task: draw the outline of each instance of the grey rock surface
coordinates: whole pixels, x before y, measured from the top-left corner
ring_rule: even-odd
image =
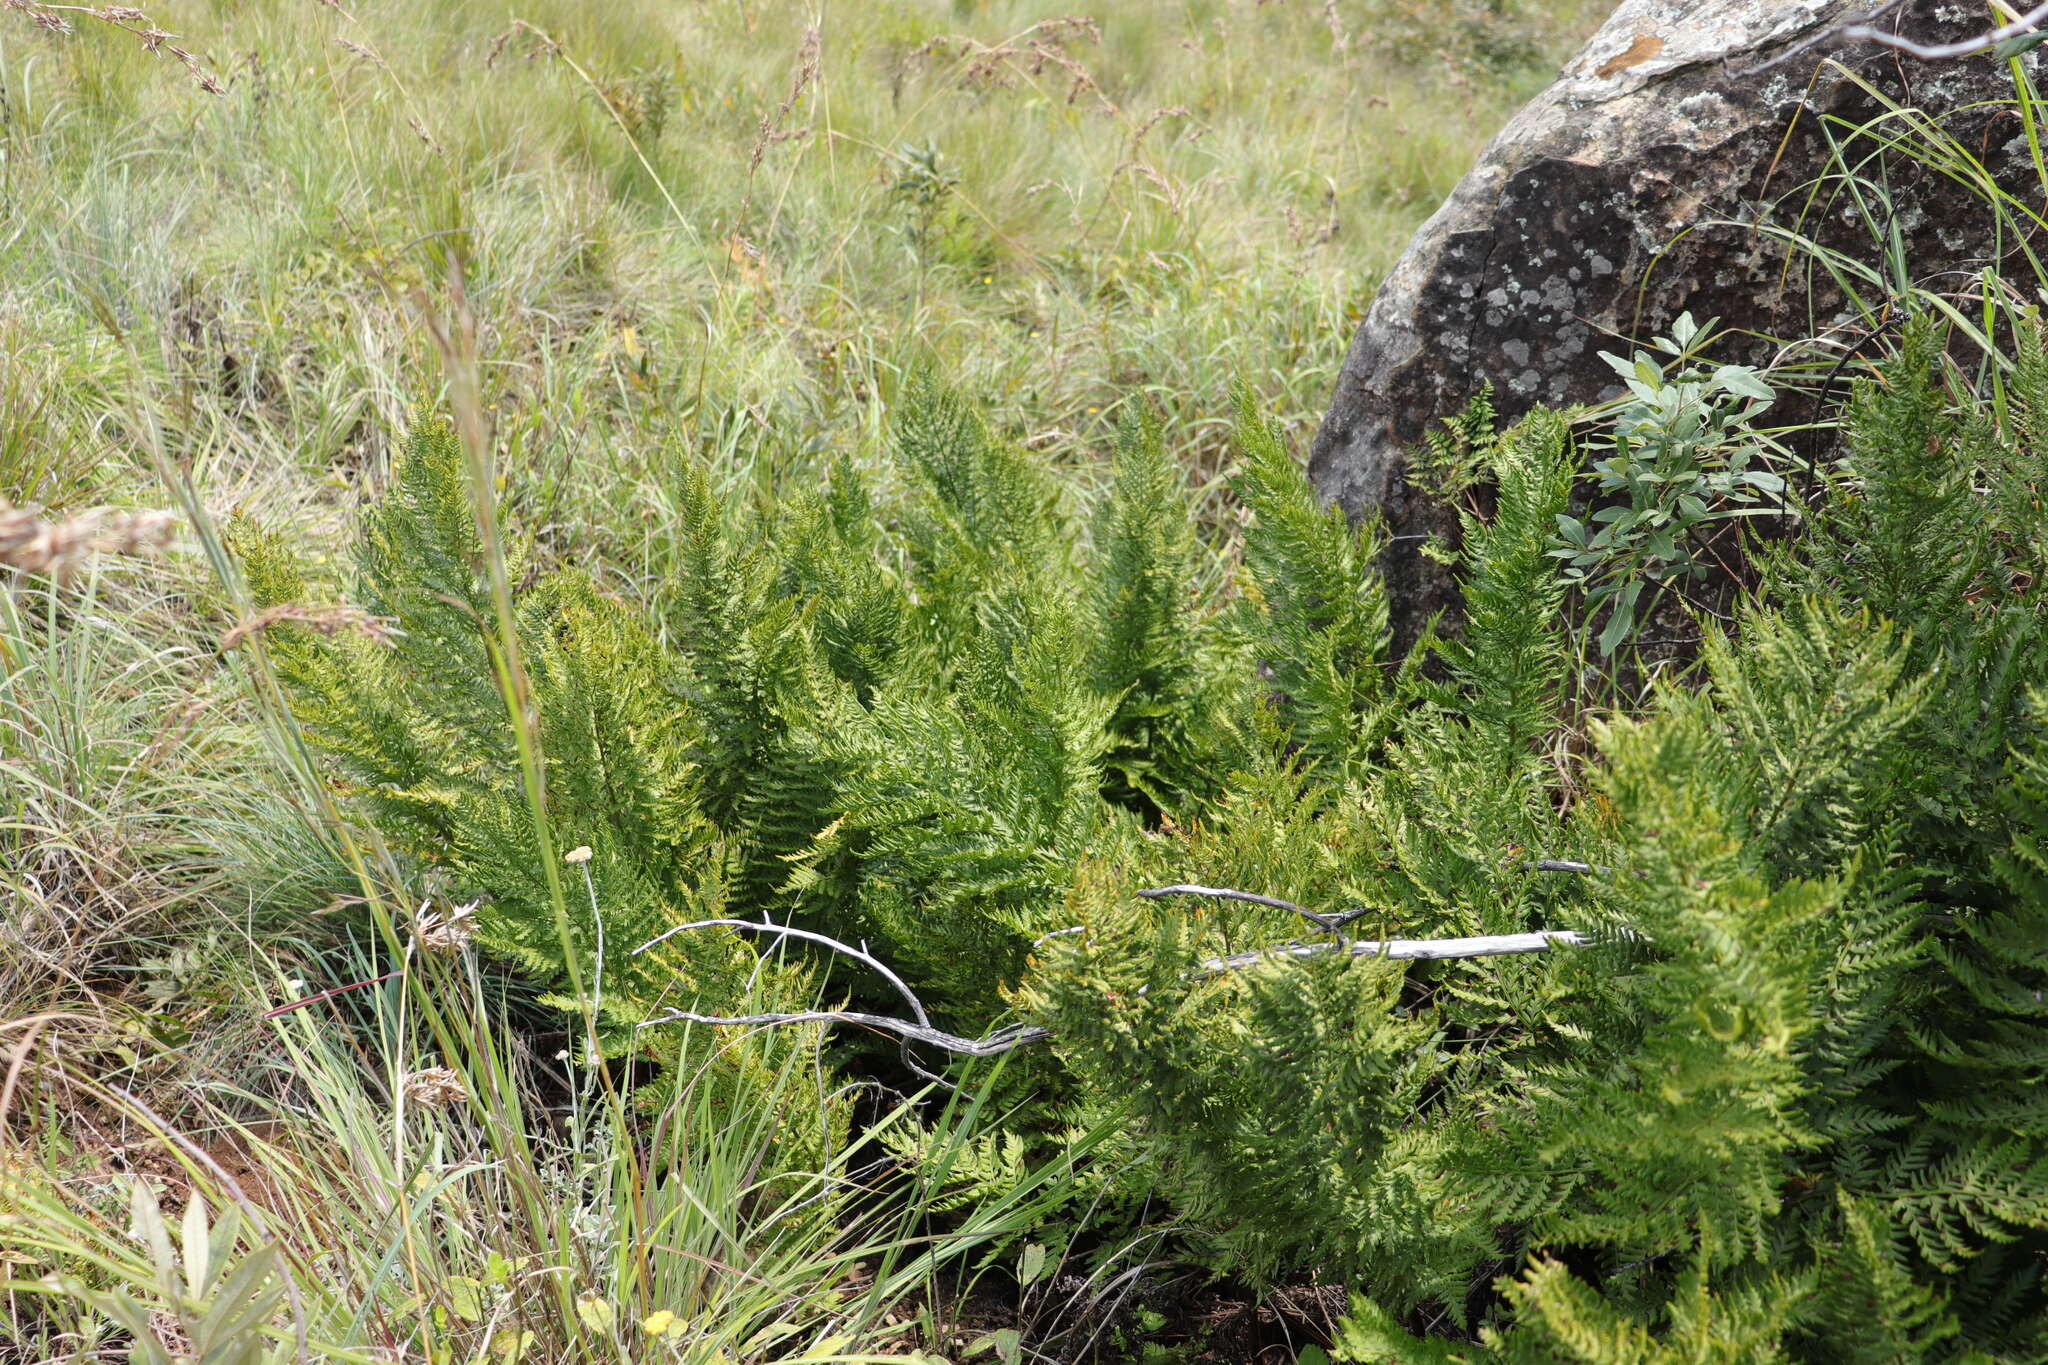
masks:
[[[1875,45],[1831,37],[1777,66],[1767,63],[1871,11],[1867,0],[1627,0],[1549,86],[1496,136],[1440,209],[1422,226],[1380,289],[1353,340],[1309,462],[1319,493],[1355,513],[1376,510],[1395,539],[1385,560],[1398,637],[1405,646],[1430,614],[1457,601],[1447,570],[1419,552],[1427,536],[1456,534],[1456,517],[1409,483],[1406,452],[1489,380],[1497,407],[1510,419],[1533,406],[1596,401],[1619,390],[1598,353],[1659,334],[1683,310],[1759,337],[1802,335],[1843,318],[1843,299],[1802,271],[1785,276],[1786,249],[1748,226],[1767,216],[1789,223],[1827,161],[1826,118],[1860,121],[1879,107],[1837,64],[1891,96],[1957,115],[1950,125],[1994,164],[2027,176],[2016,115],[1968,106],[2012,97],[2007,64],[1986,56],[1928,64]],[[1903,236],[1917,276],[1979,264],[1991,250],[1988,217],[1959,188],[1895,155],[1885,162]],[[1919,40],[1951,40],[1983,31],[1984,7],[1908,0],[1883,22]],[[1869,257],[1869,230],[1835,200],[1820,217],[1822,237]],[[1770,348],[1758,340],[1719,349],[1716,358],[1762,360]]]

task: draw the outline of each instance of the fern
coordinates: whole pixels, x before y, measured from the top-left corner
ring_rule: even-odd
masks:
[[[1248,391],[1239,391],[1237,437],[1244,462],[1237,489],[1253,517],[1243,537],[1247,595],[1254,607],[1244,627],[1269,671],[1271,689],[1295,743],[1339,778],[1360,774],[1394,714],[1388,678],[1388,602],[1375,561],[1383,546],[1379,531],[1370,523],[1353,528],[1339,508],[1319,506],[1278,436],[1254,411]]]
[[[483,941],[552,981],[573,955],[605,989],[599,1004],[620,1026],[639,1024],[674,992],[740,990],[753,963],[752,953],[730,942],[672,940],[664,952],[637,956],[632,951],[681,919],[719,912],[723,852],[688,757],[698,735],[673,702],[674,676],[638,617],[575,573],[550,577],[519,594],[516,615],[540,741],[548,815],[558,845],[592,847],[588,894],[570,902],[572,942],[562,943],[524,798],[495,664],[481,550],[471,518],[459,445],[447,424],[423,421],[415,428],[394,471],[394,494],[373,511],[364,529],[356,586],[360,599],[394,624],[392,649],[352,636],[325,636],[286,621],[268,632],[272,658],[309,736],[337,757],[342,788],[393,845],[432,873],[452,900],[480,899]],[[300,603],[317,590],[280,544],[244,522],[233,534],[259,607]]]
[[[1099,514],[1094,540],[1099,567],[1090,592],[1090,619],[1100,624],[1089,650],[1088,668],[1093,689],[1117,700],[1106,725],[1113,742],[1104,762],[1110,799],[1150,814],[1179,809],[1216,792],[1218,757],[1229,749],[1230,702],[1236,700],[1211,652],[1217,647],[1197,618],[1194,594],[1196,545],[1182,473],[1166,454],[1156,420],[1134,415],[1118,429],[1113,492]]]

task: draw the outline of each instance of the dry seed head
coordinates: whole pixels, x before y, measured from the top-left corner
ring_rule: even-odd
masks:
[[[168,545],[177,524],[170,513],[155,510],[133,511],[99,508],[59,520],[47,520],[33,510],[0,504],[0,565],[63,580],[89,555],[99,553],[135,553]]]
[[[562,49],[559,42],[528,22],[514,18],[510,27],[495,37],[487,51],[485,67],[493,67],[515,36],[525,35],[528,40],[524,56],[528,60],[559,55]]]
[[[367,45],[344,38],[338,37],[334,41],[341,47],[381,69],[389,70],[388,66],[380,54]]]
[[[756,142],[750,151],[748,171],[750,180],[759,166],[768,146],[772,143],[806,135],[809,128],[784,134],[779,132],[783,120],[788,117],[804,94],[817,79],[820,71],[821,31],[816,25],[807,29],[797,55],[797,64],[790,88],[784,100],[773,112],[762,117]]]
[[[331,636],[348,631],[385,646],[395,645],[394,632],[390,624],[358,607],[347,605],[304,607],[293,604],[280,604],[268,608],[239,623],[221,638],[222,652],[233,650],[251,638],[281,624],[298,625],[321,635]]]
[[[411,1073],[403,1081],[404,1096],[411,1102],[425,1109],[440,1110],[462,1103],[467,1100],[467,1092],[459,1075],[448,1067],[430,1067]]]
[[[481,901],[473,901],[464,905],[453,907],[444,914],[433,910],[431,900],[423,903],[414,923],[414,931],[423,949],[430,954],[446,956],[458,953],[468,946],[476,931],[475,916]]]
[[[55,33],[68,34],[75,30],[65,14],[78,14],[123,30],[137,37],[147,53],[163,51],[178,61],[202,89],[213,94],[225,94],[226,86],[203,67],[192,53],[169,42],[175,35],[154,26],[144,11],[128,6],[45,5],[34,0],[0,0],[0,9],[22,13],[38,26]]]

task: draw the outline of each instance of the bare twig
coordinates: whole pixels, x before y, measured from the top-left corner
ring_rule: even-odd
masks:
[[[930,1021],[924,1006],[907,984],[890,968],[863,948],[857,948],[825,935],[785,925],[777,925],[765,919],[761,922],[726,919],[713,919],[691,922],[673,927],[632,951],[636,956],[681,932],[720,927],[801,939],[822,945],[869,966],[888,981],[908,1003],[918,1024],[928,1028]]]
[[[1268,961],[1307,958],[1342,949],[1351,957],[1377,957],[1393,960],[1446,960],[1543,952],[1557,946],[1583,946],[1593,940],[1574,931],[1545,930],[1526,933],[1452,939],[1356,941],[1339,944],[1293,944],[1206,960],[1199,964],[1199,975],[1212,975],[1255,966]],[[895,1034],[907,1044],[919,1043],[961,1056],[988,1057],[1052,1038],[1052,1031],[1040,1025],[1012,1024],[975,1040],[934,1028],[922,1016],[922,1007],[905,988],[906,997],[921,1014],[918,1022],[853,1011],[797,1011],[725,1016],[678,1010],[641,1024],[641,1028],[680,1021],[722,1026],[764,1027],[808,1023],[849,1023]],[[680,928],[721,926],[768,930],[827,944],[894,977],[870,955],[819,935],[778,926],[726,920],[705,922]],[[922,1076],[933,1077],[913,1064]]]
[[[713,919],[678,925],[633,951],[636,955],[687,929],[724,928],[760,932],[817,943],[874,969],[904,997],[915,1017],[914,1021],[854,1011],[795,1011],[726,1016],[679,1010],[642,1023],[641,1028],[682,1021],[719,1026],[764,1027],[811,1023],[847,1023],[891,1033],[902,1041],[905,1064],[922,1077],[946,1084],[944,1079],[917,1065],[908,1052],[911,1044],[923,1044],[960,1056],[989,1057],[1053,1037],[1043,1025],[1010,1024],[976,1040],[933,1027],[920,1000],[897,974],[866,950],[822,934],[770,922]],[[1379,957],[1391,960],[1445,960],[1543,952],[1557,946],[1582,946],[1593,940],[1575,931],[1543,930],[1525,933],[1435,940],[1336,941],[1320,944],[1293,944],[1205,960],[1198,965],[1197,976],[1215,975],[1275,960],[1300,959],[1340,950],[1350,957]],[[1171,895],[1197,895],[1245,902],[1293,912],[1330,931],[1368,911],[1352,911],[1340,916],[1318,915],[1288,901],[1230,889],[1184,884],[1138,891],[1140,897],[1155,899]],[[1037,943],[1083,931],[1081,925],[1044,935]],[[1558,870],[1586,870],[1587,864],[1558,864]]]
[[[977,1040],[899,1019],[851,1011],[811,1011],[777,1012],[740,1016],[716,1016],[687,1011],[676,1011],[641,1024],[641,1028],[672,1022],[692,1022],[723,1026],[766,1026],[807,1023],[850,1023],[894,1033],[907,1042],[923,1043],[957,1055],[980,1057],[991,1056],[1046,1039],[1052,1032],[1041,1026],[1014,1023]]]
[[[2048,19],[2048,3],[2043,3],[2008,23],[1974,38],[1946,44],[1923,44],[1877,28],[1869,19],[1841,29],[1842,37],[1891,48],[1922,60],[1946,60],[1986,51],[2007,40],[2036,32],[2044,19]]]
[[[1973,38],[1947,44],[1924,44],[1877,27],[1877,22],[1901,7],[1905,0],[1887,0],[1860,18],[1849,23],[1828,28],[1786,50],[1777,57],[1749,69],[1743,74],[1755,74],[1792,62],[1805,53],[1837,39],[1883,46],[1923,60],[1943,60],[1966,56],[1991,49],[2002,42],[2037,31],[2044,18],[2048,18],[2048,2],[2002,26]]]
[[[1157,899],[1177,895],[1188,895],[1243,902],[1295,913],[1327,932],[1335,934],[1345,925],[1371,912],[1363,907],[1332,914],[1314,912],[1289,901],[1228,888],[1219,888],[1190,884],[1176,884],[1163,887],[1135,891],[1136,896],[1148,899]]]
[[[806,1022],[843,1022],[858,1023],[896,1033],[903,1041],[901,1054],[904,1064],[920,1077],[951,1088],[946,1079],[919,1065],[909,1051],[911,1041],[923,1041],[946,1050],[973,1056],[986,1056],[1038,1039],[1012,1037],[1014,1029],[1001,1030],[982,1041],[964,1039],[934,1028],[920,999],[896,973],[862,946],[858,948],[823,934],[773,923],[765,918],[760,923],[720,918],[676,925],[633,951],[636,956],[680,932],[719,927],[800,939],[819,944],[872,968],[893,986],[909,1005],[916,1022],[842,1011],[812,1011],[733,1017],[699,1015],[681,1010],[654,1022],[693,1022],[762,1026]],[[993,1046],[989,1053],[971,1050],[981,1046]]]

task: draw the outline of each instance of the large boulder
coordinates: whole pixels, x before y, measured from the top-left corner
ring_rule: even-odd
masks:
[[[1804,336],[1850,316],[1826,278],[1786,268],[1786,247],[1748,225],[1770,217],[1790,225],[1828,164],[1828,132],[1865,120],[1881,108],[1858,81],[1938,114],[1959,111],[1948,125],[2015,184],[2031,183],[2020,123],[2011,109],[1969,107],[2012,97],[2007,63],[1985,55],[1932,65],[1834,32],[1872,9],[1870,0],[1626,0],[1549,87],[1510,122],[1415,237],[1378,292],[1351,346],[1309,464],[1318,491],[1356,514],[1375,510],[1394,538],[1385,560],[1398,637],[1408,642],[1431,613],[1456,604],[1448,573],[1422,542],[1456,533],[1456,517],[1407,480],[1407,451],[1490,380],[1497,409],[1510,418],[1534,406],[1597,401],[1619,391],[1599,353],[1660,334],[1683,310],[1759,337]],[[1988,214],[1952,182],[1895,153],[1881,160],[1908,256],[1918,277],[1979,264],[1992,250]],[[1982,31],[1985,6],[1908,0],[1883,23],[1921,41],[1958,39]],[[1836,196],[1803,227],[1869,260],[1871,232]],[[1767,359],[1768,342],[1753,340],[1719,348],[1716,359]]]

